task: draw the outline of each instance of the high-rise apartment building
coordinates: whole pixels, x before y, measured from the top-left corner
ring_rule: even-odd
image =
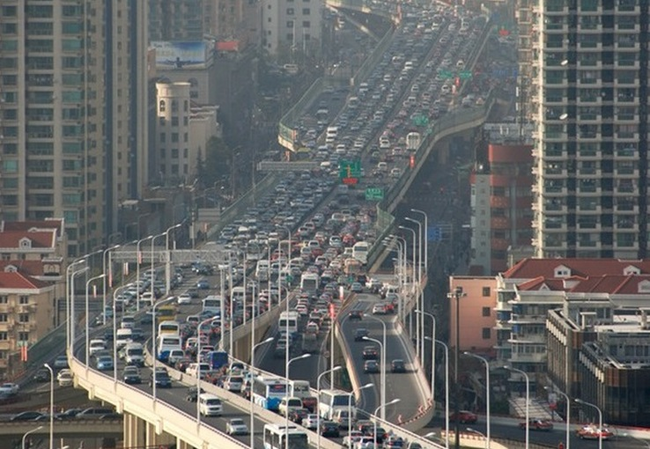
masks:
[[[146,158],[147,139],[146,112],[146,9],[141,2],[107,2],[100,0],[45,0],[37,2],[18,0],[0,0],[0,147],[2,162],[0,169],[0,217],[6,220],[41,220],[52,217],[63,218],[68,238],[68,255],[74,256],[86,253],[103,244],[109,235],[116,232],[117,208],[121,200],[137,197],[146,181]]]
[[[314,0],[303,0],[296,2],[289,0],[262,0],[262,46],[264,50],[273,55],[280,53],[288,55],[298,51],[305,53],[314,50],[316,45],[320,45],[323,13],[323,7],[321,2]]]
[[[544,0],[533,5],[533,75],[536,130],[534,151],[536,170],[535,200],[533,204],[535,235],[533,241],[538,257],[594,257],[647,258],[648,236],[648,52],[650,6],[646,0]]]
[[[205,17],[203,13],[203,6],[204,0],[182,0],[178,1],[164,0],[147,0],[148,7],[149,35],[150,41],[201,41],[205,32],[210,28],[204,26],[204,21],[209,21],[211,17]]]

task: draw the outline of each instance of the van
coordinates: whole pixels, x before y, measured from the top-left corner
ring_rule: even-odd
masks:
[[[198,396],[199,407],[200,413],[204,416],[218,416],[222,415],[223,411],[223,405],[221,399],[216,396],[216,395],[208,393],[203,393]]]
[[[303,404],[301,398],[295,397],[285,397],[282,398],[278,408],[280,415],[284,416],[288,413],[290,413],[294,410],[303,408]]]
[[[125,361],[127,365],[144,366],[144,349],[142,343],[127,343],[125,350]]]
[[[135,317],[131,315],[125,315],[124,317],[123,315],[121,322],[120,327],[124,329],[132,329],[135,325]]]
[[[119,349],[123,347],[132,342],[132,329],[128,328],[122,328],[117,330],[115,341],[115,346]]]
[[[104,340],[100,339],[92,339],[89,344],[89,352],[91,356],[98,352],[99,352],[106,349],[106,344]]]

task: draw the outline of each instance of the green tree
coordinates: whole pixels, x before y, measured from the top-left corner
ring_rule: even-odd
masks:
[[[232,149],[228,147],[222,139],[214,137],[207,142],[204,161],[199,154],[199,164],[198,171],[200,182],[205,186],[209,186],[222,179],[230,174],[233,161],[233,154]]]

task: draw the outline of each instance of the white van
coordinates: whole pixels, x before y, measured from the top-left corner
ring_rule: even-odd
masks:
[[[204,416],[218,416],[222,415],[223,411],[223,407],[221,399],[216,396],[216,395],[208,393],[203,393],[199,395],[198,401],[200,413]]]
[[[122,318],[120,326],[122,329],[131,329],[136,326],[135,325],[135,317],[131,315],[126,315],[122,317]]]
[[[127,365],[144,366],[144,349],[142,343],[127,343],[125,350],[125,361]]]
[[[331,137],[336,138],[338,134],[338,127],[336,126],[329,126],[326,131],[326,137]]]
[[[91,356],[98,352],[99,352],[106,349],[106,344],[104,340],[100,339],[92,339],[89,344],[89,352]]]
[[[132,342],[132,328],[122,328],[117,330],[117,333],[115,339],[115,344],[118,349],[123,347]]]

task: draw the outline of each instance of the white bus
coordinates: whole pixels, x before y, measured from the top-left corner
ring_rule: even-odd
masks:
[[[280,316],[278,324],[280,335],[285,335],[288,333],[289,336],[294,334],[298,332],[298,329],[300,317],[299,312],[295,311],[283,311]]]
[[[221,316],[223,304],[223,297],[214,295],[210,295],[202,300],[202,310],[208,312],[214,316]]]
[[[251,393],[255,404],[268,410],[277,411],[282,398],[287,397],[287,384],[286,380],[278,378],[267,378],[256,376],[254,378],[253,385],[251,389]]]
[[[158,335],[168,334],[171,335],[180,335],[180,326],[178,322],[174,321],[162,321],[158,326]]]
[[[367,259],[370,246],[368,242],[362,241],[358,241],[360,242],[355,243],[352,249],[352,257],[360,261],[364,266],[367,262]]]
[[[320,281],[320,276],[316,273],[304,272],[301,276],[301,280],[300,287],[303,292],[312,294],[316,294],[319,287]]]
[[[257,263],[256,268],[255,275],[258,281],[267,281],[268,279],[270,266],[269,268],[269,261],[266,259],[260,259]]]
[[[169,356],[170,351],[177,349],[183,350],[182,344],[182,340],[179,335],[163,334],[157,336],[157,358],[162,361],[166,362]]]
[[[353,417],[354,417],[356,409],[354,396],[342,390],[334,390],[331,389],[327,390],[321,390],[318,400],[318,412],[323,420],[333,420],[338,410],[348,410],[350,406],[350,399],[353,413]]]
[[[306,430],[294,424],[287,427],[283,424],[265,424],[263,434],[263,439],[264,449],[309,449],[309,442]]]

